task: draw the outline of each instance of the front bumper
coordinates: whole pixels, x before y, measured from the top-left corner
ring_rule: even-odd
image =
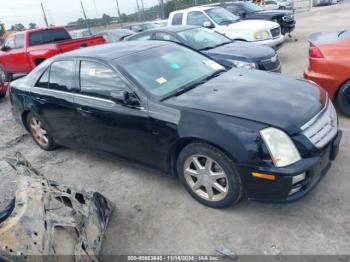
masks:
[[[242,175],[242,180],[246,190],[247,195],[249,199],[257,200],[266,202],[285,203],[295,201],[303,197],[315,188],[329,170],[331,166],[331,162],[336,158],[338,154],[340,141],[342,136],[342,131],[339,130],[337,135],[317,156],[310,158],[305,158],[294,164],[283,168],[273,167],[241,167],[239,171]],[[275,180],[267,180],[251,176],[252,172],[257,172],[275,176]],[[306,179],[295,184],[292,183],[294,177],[304,173],[306,174]],[[299,189],[296,193],[290,194],[292,190],[297,188]]]
[[[294,31],[296,23],[295,22],[294,20],[293,22],[287,23],[289,22],[284,22],[280,24],[281,28],[281,33],[284,35],[288,33],[292,33],[290,32]]]
[[[284,37],[285,36],[281,35],[277,37],[272,39],[264,40],[255,42],[253,42],[257,44],[270,46],[272,48],[276,50],[280,49],[284,43]]]

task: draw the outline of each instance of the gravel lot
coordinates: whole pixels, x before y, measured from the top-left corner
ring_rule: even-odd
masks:
[[[350,254],[350,178],[350,120],[342,115],[340,121],[344,133],[340,154],[327,176],[313,192],[303,199],[295,203],[285,205],[267,204],[243,200],[238,206],[222,210],[217,210],[204,207],[192,199],[175,179],[170,178],[151,170],[123,160],[107,160],[88,154],[65,148],[52,152],[45,152],[38,148],[29,136],[16,124],[11,115],[9,97],[0,102],[0,159],[19,150],[31,161],[34,166],[51,178],[69,185],[80,185],[88,189],[100,191],[115,203],[117,208],[111,220],[104,244],[102,254],[215,254],[215,246],[222,243],[240,255],[249,254]],[[311,12],[297,15],[297,29],[279,53],[282,60],[284,73],[300,77],[307,62],[308,45],[305,39],[311,32],[350,29],[350,3],[345,2],[334,6],[315,8]],[[6,178],[7,171],[1,163],[0,168],[0,202],[5,203],[10,197],[9,185],[13,185],[12,178]]]

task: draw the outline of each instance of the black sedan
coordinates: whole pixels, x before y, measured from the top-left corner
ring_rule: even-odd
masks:
[[[193,26],[181,26],[172,26],[149,30],[126,38],[127,41],[142,40],[148,40],[171,41],[181,44],[203,53],[210,57],[227,68],[231,68],[233,66],[241,68],[264,70],[274,72],[281,72],[281,64],[276,51],[269,47],[241,41],[234,41],[212,30],[201,27]]]
[[[226,70],[220,65],[197,52],[170,42],[146,41],[135,41],[91,47],[54,57],[42,63],[26,77],[11,83],[10,94],[14,115],[32,135],[36,143],[44,150],[52,150],[61,145],[97,152],[102,155],[125,157],[148,165],[177,177],[192,196],[200,202],[210,207],[221,208],[237,202],[244,193],[248,198],[269,201],[290,201],[298,199],[313,189],[326,173],[337,154],[341,133],[338,129],[337,114],[325,91],[309,82],[255,70],[239,69]]]
[[[265,10],[261,7],[257,5],[247,1],[241,2],[222,3],[221,5],[229,11],[234,14],[240,16],[244,20],[253,19],[257,19],[273,21],[279,23],[281,27],[282,34],[290,34],[295,28],[296,23],[294,17],[293,11],[285,10]]]

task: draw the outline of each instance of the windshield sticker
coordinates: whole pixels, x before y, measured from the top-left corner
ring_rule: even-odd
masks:
[[[223,70],[224,68],[224,67],[217,63],[211,60],[208,60],[204,61],[204,63],[205,64],[214,70]]]
[[[171,64],[170,66],[173,70],[177,70],[181,67],[179,65],[174,63],[175,64]]]
[[[90,70],[89,68],[89,76],[95,76],[96,74],[96,69],[95,68],[91,68]]]
[[[168,81],[163,77],[161,77],[156,80],[160,86],[161,85],[162,85],[166,83]]]

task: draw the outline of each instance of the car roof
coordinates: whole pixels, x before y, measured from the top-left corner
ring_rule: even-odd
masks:
[[[127,42],[123,42],[106,44],[85,48],[80,49],[75,51],[65,53],[56,57],[58,60],[62,58],[73,58],[78,57],[91,58],[95,58],[102,59],[108,61],[116,59],[136,53],[151,49],[156,48],[163,46],[174,44],[170,42],[160,41],[131,41]]]

